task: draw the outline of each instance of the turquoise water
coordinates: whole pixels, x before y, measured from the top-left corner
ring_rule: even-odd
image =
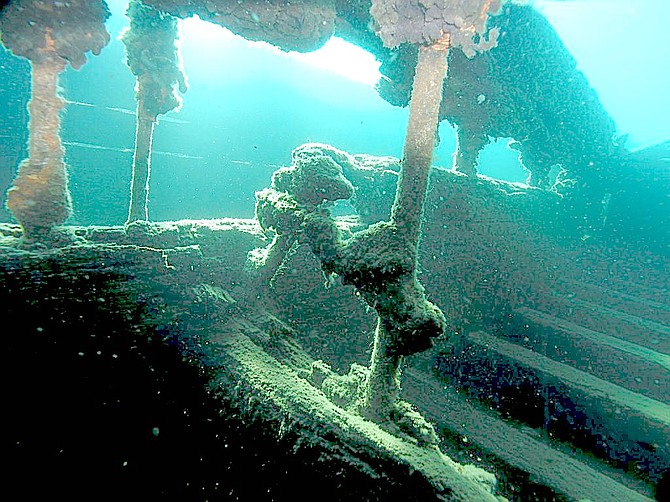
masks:
[[[260,43],[249,43],[219,27],[191,19],[181,26],[181,52],[189,89],[183,96],[183,108],[161,116],[155,133],[150,206],[152,220],[230,216],[253,217],[254,191],[266,186],[272,170],[289,163],[291,150],[306,141],[324,142],[352,153],[401,156],[407,109],[392,106],[377,95],[372,82],[380,63],[353,46],[329,69],[330,52],[312,54],[319,66]],[[670,114],[670,73],[665,45],[664,23],[670,16],[670,4],[662,0],[647,0],[638,2],[570,1],[536,1],[535,6],[551,22],[615,123],[618,135],[627,135],[626,147],[633,150],[670,139],[667,118]],[[64,97],[70,102],[63,117],[62,131],[75,210],[73,224],[119,224],[125,220],[134,140],[135,80],[125,64],[124,46],[117,36],[128,23],[125,0],[109,1],[112,14],[106,25],[113,39],[99,56],[91,56],[79,71],[68,68],[61,79]],[[3,50],[0,68],[0,92],[8,97],[6,106],[0,106],[0,134],[13,155],[4,154],[1,180],[4,192],[15,172],[15,161],[25,156],[16,152],[25,142],[28,65]],[[503,179],[522,182],[526,175],[504,138],[493,142],[480,154],[480,173]],[[435,153],[434,164],[450,168],[455,144],[454,130],[446,120],[440,126],[441,141]]]
[[[575,196],[504,187],[510,201],[498,207],[497,183],[472,184],[462,178],[442,196],[437,182],[429,195],[427,236],[422,243],[421,281],[432,299],[441,294],[440,307],[469,310],[461,348],[449,338],[429,354],[433,383],[493,410],[493,405],[524,441],[539,438],[572,458],[580,447],[615,463],[618,476],[639,482],[645,494],[668,492],[668,445],[641,427],[620,431],[617,417],[606,432],[599,430],[597,411],[581,409],[582,388],[607,389],[596,399],[605,401],[644,396],[662,401],[654,416],[665,412],[670,309],[667,303],[667,266],[670,255],[670,63],[667,46],[668,0],[529,0],[542,17],[504,29],[500,54],[484,61],[489,74],[467,73],[452,49],[447,89],[451,105],[468,107],[456,120],[485,109],[488,145],[479,153],[478,173],[522,184],[528,175],[509,139],[527,144],[584,176]],[[107,279],[125,291],[129,281],[76,275],[60,274],[48,261],[24,264],[11,243],[0,274],[0,302],[24,330],[8,338],[11,386],[12,438],[30,438],[14,469],[40,474],[57,466],[55,475],[111,461],[115,467],[103,477],[113,480],[128,451],[138,450],[137,481],[157,493],[181,482],[174,465],[185,466],[188,492],[207,489],[218,496],[222,474],[229,500],[260,490],[272,500],[275,485],[289,491],[332,467],[304,453],[294,457],[291,433],[277,443],[274,430],[239,428],[236,422],[220,431],[217,417],[235,418],[236,409],[209,410],[209,395],[191,391],[184,383],[201,377],[182,365],[184,353],[153,353],[154,331],[170,343],[182,335],[200,347],[200,327],[222,319],[204,317],[210,302],[225,303],[225,317],[245,303],[247,277],[229,255],[203,260],[193,252],[195,267],[173,260],[178,250],[141,246],[136,256],[161,251],[157,293],[145,307],[153,314],[172,301],[183,316],[148,328],[151,336],[135,344],[141,321],[116,288],[107,296]],[[254,216],[256,191],[269,187],[273,171],[290,164],[292,150],[307,142],[326,143],[349,153],[402,157],[408,108],[391,104],[375,86],[390,80],[399,53],[384,53],[386,66],[362,49],[336,39],[310,54],[287,53],[262,42],[249,42],[219,26],[191,18],[180,21],[180,53],[188,85],[181,108],[159,116],[154,135],[148,212],[151,221]],[[110,0],[109,44],[78,70],[68,67],[59,78],[65,106],[60,123],[74,211],[67,223],[82,225],[124,225],[128,216],[136,122],[135,78],[126,65],[126,49],[119,37],[128,25],[125,0]],[[344,307],[359,301],[329,273],[326,284],[312,253],[291,243],[268,282],[279,307],[267,304],[273,323],[261,328],[295,340],[334,365],[359,357],[366,362],[374,333]],[[27,153],[31,66],[0,45],[0,222],[16,222],[5,206],[5,195]],[[498,434],[491,422],[478,431],[466,406],[456,419],[451,405],[439,409],[456,425],[441,431],[463,458],[499,468],[479,446]],[[360,171],[350,176],[368,223],[391,206],[396,177],[388,172],[368,177]],[[357,490],[363,500],[413,500],[412,486],[374,485],[354,467],[328,474],[338,488]],[[81,399],[76,385],[83,376],[85,390],[107,405],[108,395],[151,396],[137,400],[140,416],[152,418],[138,431],[136,417],[120,406],[97,421],[85,413],[95,399]],[[447,117],[440,125],[433,165],[450,169],[460,130]],[[526,476],[525,459],[515,479],[504,479],[515,464],[501,467],[500,480],[512,493],[517,482],[537,496],[512,500],[556,500],[543,481]],[[538,212],[500,213],[526,195],[536,196]],[[545,232],[570,235],[570,240],[534,239],[536,218]],[[510,451],[545,468],[539,451],[520,451],[516,442]],[[205,225],[185,231],[198,243],[212,232]],[[143,232],[163,226],[128,225],[130,243]],[[535,367],[557,377],[556,385],[534,378]],[[154,447],[159,432],[178,448]],[[50,422],[42,413],[61,408],[68,412]],[[557,461],[545,469],[558,478],[563,472]],[[316,285],[303,295],[294,286],[302,282]],[[153,376],[155,359],[169,371]],[[65,335],[54,350],[49,334]],[[452,183],[458,177],[439,172],[440,179]],[[330,484],[314,492],[328,499]],[[98,363],[103,353],[114,371]],[[99,231],[115,240],[120,231]],[[260,474],[249,484],[249,472]]]

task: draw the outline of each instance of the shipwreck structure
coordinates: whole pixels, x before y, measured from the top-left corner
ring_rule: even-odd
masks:
[[[283,499],[287,498],[442,500],[661,500],[668,495],[670,460],[670,306],[668,302],[667,163],[665,150],[630,153],[620,148],[604,111],[583,77],[571,80],[599,119],[590,128],[555,130],[522,105],[537,89],[508,90],[517,68],[504,76],[496,65],[518,50],[519,29],[534,24],[548,47],[561,44],[533,9],[490,0],[436,1],[131,0],[128,12],[132,26],[124,35],[129,66],[137,80],[136,144],[127,223],[108,227],[68,225],[71,206],[59,127],[58,75],[67,64],[80,67],[110,41],[103,24],[109,12],[104,2],[17,0],[0,12],[2,44],[32,64],[29,158],[22,162],[6,202],[16,221],[0,225],[0,292],[11,329],[6,338],[9,478],[26,496],[60,493],[79,499],[133,494],[150,499]],[[291,165],[279,168],[256,198],[256,218],[151,222],[148,204],[153,126],[157,116],[178,106],[186,85],[174,44],[177,19],[197,14],[250,40],[264,40],[286,50],[312,51],[337,34],[372,52],[383,64],[379,92],[395,105],[411,107],[402,159],[381,158],[314,143],[295,145]],[[486,137],[518,136],[517,147],[530,173],[527,186],[477,176],[475,159]],[[450,120],[459,126],[459,147],[451,170],[431,168],[438,120]],[[549,67],[555,80],[577,70],[571,60]],[[352,214],[334,216],[333,202],[348,201]],[[562,172],[550,183],[549,170],[557,164]]]

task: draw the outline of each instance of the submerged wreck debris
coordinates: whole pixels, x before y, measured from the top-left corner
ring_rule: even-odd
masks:
[[[419,236],[432,158],[447,55],[452,39],[467,53],[488,48],[495,43],[495,32],[487,41],[483,38],[486,16],[500,5],[495,2],[474,2],[456,11],[445,5],[436,8],[437,29],[423,18],[423,8],[408,2],[407,13],[393,3],[373,2],[371,13],[375,18],[385,43],[390,46],[405,42],[430,42],[420,47],[402,163],[390,220],[377,223],[344,239],[323,201],[351,197],[353,191],[343,177],[341,167],[332,157],[333,152],[324,153],[318,148],[293,150],[293,167],[275,172],[271,188],[257,193],[256,213],[262,227],[277,233],[265,256],[282,256],[301,238],[321,261],[324,272],[341,276],[343,283],[352,284],[378,315],[372,357],[359,408],[363,415],[381,423],[394,424],[430,443],[435,440],[434,435],[416,432],[428,429],[405,403],[399,402],[401,365],[404,357],[427,349],[446,331],[446,320],[440,309],[426,298],[425,291],[417,276]],[[275,258],[267,275],[275,272],[280,260]],[[308,175],[314,178],[309,184],[304,181]],[[404,34],[401,27],[410,28]],[[413,12],[422,14],[415,19]],[[477,44],[472,38],[479,35]]]
[[[293,156],[298,157],[316,155],[324,155],[329,157],[339,165],[345,178],[351,182],[355,193],[347,200],[355,210],[357,220],[364,225],[368,225],[386,220],[390,217],[390,209],[395,196],[401,164],[401,160],[395,157],[388,156],[382,157],[366,154],[350,154],[327,144],[319,143],[307,143],[294,148]]]
[[[573,186],[597,186],[599,177],[612,182],[625,172],[622,166],[624,152],[617,139],[615,124],[567,48],[551,24],[533,6],[512,2],[505,2],[499,15],[490,17],[486,26],[502,33],[495,48],[468,55],[461,51],[451,51],[448,59],[449,71],[445,80],[443,100],[440,111],[440,121],[446,120],[457,129],[457,145],[452,166],[458,171],[470,175],[476,174],[479,154],[491,139],[512,138],[511,148],[518,151],[521,163],[528,173],[528,185],[549,189],[558,181],[556,189],[564,193],[570,192]],[[412,82],[412,70],[417,58],[418,48],[411,44],[403,44],[391,55],[377,51],[382,75],[376,87],[382,97],[395,106],[408,106]],[[366,37],[365,31],[346,34],[353,43]],[[555,166],[560,166],[561,172],[559,179],[550,176]],[[571,100],[566,107],[566,95]]]
[[[125,45],[128,66],[137,79],[136,90],[137,103],[135,148],[133,162],[130,203],[127,223],[139,220],[149,220],[148,205],[151,164],[151,154],[154,128],[158,115],[164,114],[181,106],[181,100],[177,92],[186,93],[187,85],[183,72],[176,42],[178,35],[177,18],[149,7],[139,0],[131,0],[126,14],[130,19],[130,27],[123,32],[120,37]]]
[[[353,194],[353,188],[350,182],[343,176],[341,166],[328,157],[324,156],[305,155],[303,150],[297,149],[292,153],[293,163],[289,168],[281,168],[273,174],[271,188],[256,193],[256,217],[263,230],[274,235],[274,239],[268,247],[251,254],[252,271],[256,270],[261,272],[258,283],[260,287],[272,286],[272,279],[295,247],[301,243],[299,239],[305,219],[310,213],[317,212],[328,215],[328,203],[343,199],[349,199]]]
[[[319,259],[324,273],[340,275],[344,284],[352,284],[379,316],[377,329],[389,334],[377,344],[372,367],[361,391],[362,401],[355,404],[363,414],[380,422],[399,425],[415,437],[419,430],[430,431],[418,434],[421,442],[436,445],[436,437],[431,428],[422,423],[411,423],[406,416],[411,412],[406,403],[398,403],[399,381],[399,363],[402,357],[428,347],[430,338],[442,334],[444,321],[439,309],[426,300],[422,288],[413,273],[416,246],[405,248],[404,241],[392,224],[386,222],[355,233],[346,240],[331,215],[327,202],[349,198],[354,193],[351,184],[343,177],[341,166],[318,148],[298,148],[293,151],[293,165],[274,172],[271,188],[257,192],[256,215],[262,228],[277,235],[263,253],[265,260],[256,260],[263,278],[272,278],[286,257],[286,251],[296,245],[307,244]],[[389,376],[393,378],[392,389],[380,383]]]
[[[243,270],[248,252],[264,244],[258,221],[234,219],[131,224],[112,227],[71,227],[83,243],[58,249],[18,249],[19,226],[0,224],[0,291],[9,319],[23,320],[6,340],[9,354],[30,355],[31,369],[26,373],[26,357],[10,357],[6,365],[11,421],[7,431],[8,484],[39,475],[55,483],[24,483],[22,492],[75,493],[105,486],[120,497],[141,492],[150,500],[168,494],[191,500],[235,491],[241,498],[264,497],[270,488],[276,499],[313,495],[315,489],[326,490],[339,500],[385,499],[400,496],[407,500],[523,500],[604,499],[649,502],[644,486],[630,483],[629,464],[616,472],[571,447],[567,452],[543,431],[542,419],[552,434],[574,434],[608,448],[606,453],[643,470],[666,470],[670,457],[666,370],[623,393],[624,381],[645,367],[619,350],[591,360],[622,377],[616,386],[588,375],[594,369],[570,368],[572,355],[587,348],[600,355],[607,347],[593,330],[609,327],[612,340],[644,319],[630,316],[636,311],[650,317],[637,327],[639,342],[668,353],[668,344],[660,330],[668,311],[641,299],[639,282],[625,282],[625,302],[612,290],[594,297],[589,291],[651,270],[640,260],[621,262],[623,254],[617,254],[617,277],[606,259],[581,270],[584,248],[573,252],[574,235],[556,241],[555,229],[564,230],[545,191],[480,178],[477,183],[451,171],[436,169],[426,210],[421,251],[422,280],[437,304],[452,308],[454,283],[485,318],[450,352],[439,340],[435,350],[406,359],[401,396],[440,430],[440,450],[352,413],[351,397],[367,379],[368,338],[377,320],[348,286],[335,281],[325,289],[312,253],[297,253],[287,265],[298,272],[281,276],[293,293],[275,295],[282,322],[242,298],[254,285]],[[534,308],[544,310],[556,323],[556,313],[594,328],[588,338],[576,333],[573,341],[545,331],[499,302],[505,294],[515,308],[514,289],[531,290]],[[513,398],[520,423],[509,422],[473,397],[474,390],[490,387],[505,405]],[[321,361],[336,361],[322,355],[325,343],[334,345],[339,368],[352,367],[343,378]],[[543,272],[558,278],[549,291],[567,302],[557,306],[555,297],[535,289]],[[310,326],[294,324],[295,316],[283,316],[292,307],[311,314]],[[614,314],[595,304],[626,309]],[[648,390],[655,391],[659,400],[643,399]],[[444,366],[462,363],[451,375]],[[248,484],[248,471],[262,473]],[[525,422],[529,415],[539,418],[539,425]],[[499,326],[502,321],[518,323],[509,329]],[[659,291],[655,301],[668,303]],[[453,386],[454,377],[468,387]]]
[[[400,43],[417,51],[410,115],[403,161],[350,155],[327,145],[304,145],[293,150],[291,166],[274,172],[271,187],[257,193],[256,218],[150,223],[143,216],[117,227],[67,227],[75,239],[71,246],[21,247],[21,234],[30,241],[30,224],[0,225],[0,297],[17,329],[6,338],[10,354],[7,381],[18,374],[9,387],[9,481],[30,494],[38,490],[71,495],[105,487],[119,497],[213,499],[225,496],[290,498],[325,493],[349,500],[374,499],[492,501],[508,496],[516,500],[647,500],[654,482],[658,500],[667,493],[670,440],[668,317],[667,267],[635,242],[626,251],[598,250],[583,244],[558,208],[561,197],[554,192],[438,169],[432,171],[430,194],[427,189],[436,126],[447,62],[496,43],[483,29],[498,1],[380,1],[356,3],[356,7],[375,5],[377,27],[388,45]],[[203,9],[253,38],[280,40],[282,47],[314,47],[329,32],[332,4],[341,12],[343,1],[145,1],[170,6],[185,15]],[[142,104],[153,118],[178,103],[176,88],[186,86],[176,62],[173,29],[159,35],[170,53],[165,68],[140,49],[148,69],[168,74],[155,102]],[[76,68],[86,60],[56,56],[57,39],[47,30],[37,52],[60,70],[69,59]],[[56,146],[64,176],[53,185],[68,194],[56,108],[42,143]],[[343,199],[365,213],[366,230],[331,211]],[[380,192],[366,199],[362,180],[390,195],[397,184],[395,200]],[[368,368],[368,337],[355,335],[374,332],[376,345]],[[49,98],[56,101],[57,70],[49,81]],[[312,316],[285,317],[279,313],[301,308]],[[140,126],[148,165],[151,137]],[[33,2],[39,8],[61,8],[61,2]],[[331,359],[322,355],[328,343],[339,352]],[[248,258],[259,275],[243,273]],[[150,22],[174,20],[157,12]],[[320,272],[343,280],[321,282]],[[589,350],[591,360],[574,356]],[[279,293],[286,282],[293,294]]]
[[[36,242],[53,243],[67,238],[66,233],[56,229],[70,217],[72,211],[67,172],[60,135],[60,112],[65,104],[58,91],[59,75],[69,63],[75,70],[85,65],[87,51],[98,55],[111,39],[103,24],[110,14],[104,0],[74,0],[67,2],[43,2],[35,0],[15,0],[0,12],[0,31],[3,45],[17,55],[28,59],[31,64],[32,94],[29,104],[29,158],[21,163],[17,176],[7,195],[7,207],[23,228],[26,243]]]
[[[428,8],[413,1],[396,3],[382,0],[372,2],[371,13],[385,46],[394,47],[402,43],[420,44],[410,104],[410,113],[396,195],[389,222],[374,225],[354,238],[354,243],[346,248],[345,280],[353,280],[379,315],[364,406],[367,414],[378,420],[387,420],[392,417],[400,388],[400,369],[403,356],[422,351],[433,345],[431,339],[444,333],[447,324],[440,309],[426,299],[423,287],[417,277],[417,251],[435,139],[448,51],[453,45],[470,55],[477,50],[486,50],[496,43],[497,32],[491,32],[488,40],[484,38],[486,19],[501,6],[494,0],[461,2],[458,6],[437,0]],[[376,266],[370,266],[372,256],[376,256]],[[375,248],[381,245],[385,252],[379,254]]]
[[[65,490],[77,497],[105,484],[114,495],[145,493],[149,499],[162,495],[220,495],[234,489],[236,494],[260,494],[270,488],[275,496],[307,495],[324,486],[355,499],[396,494],[428,500],[495,501],[495,477],[481,468],[459,465],[436,449],[390,433],[354,413],[347,412],[307,380],[306,373],[315,363],[279,321],[254,308],[240,310],[230,299],[250,286],[242,274],[245,252],[262,242],[256,222],[234,220],[146,223],[140,221],[124,227],[73,227],[82,239],[81,245],[36,252],[5,246],[15,240],[16,225],[0,225],[2,298],[13,316],[30,311],[35,294],[48,296],[37,313],[29,318],[12,342],[12,350],[31,353],[38,367],[10,391],[11,401],[21,405],[12,417],[12,474],[33,476],[35,453],[46,450],[36,471],[54,483],[46,483],[51,494]],[[251,483],[238,463],[264,475]],[[45,395],[36,400],[28,389],[44,389]],[[25,488],[30,494],[44,489],[44,484]],[[40,428],[46,404],[50,418]],[[61,452],[51,459],[52,448]]]

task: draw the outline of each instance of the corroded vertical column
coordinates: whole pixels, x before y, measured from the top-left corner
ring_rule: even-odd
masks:
[[[176,91],[185,92],[187,87],[178,50],[178,25],[177,18],[146,5],[139,0],[131,0],[126,13],[130,20],[130,25],[120,37],[126,48],[127,64],[137,80],[136,89],[137,103],[135,146],[132,173],[129,210],[126,225],[136,221],[149,219],[149,199],[152,146],[154,130],[158,115],[164,114],[181,106],[181,100]]]
[[[49,2],[34,0],[14,0],[0,12],[0,35],[3,44],[16,55],[27,59],[31,62],[32,95],[29,104],[29,157],[20,164],[18,174],[7,194],[7,206],[24,230],[24,239],[29,242],[37,241],[53,244],[59,240],[70,241],[67,232],[58,231],[57,227],[66,221],[72,211],[67,172],[60,135],[60,112],[65,104],[58,94],[58,77],[68,64],[77,70],[87,62],[86,52],[98,55],[111,39],[104,23],[110,13],[104,0],[70,0],[66,2]]]
[[[32,95],[29,104],[29,157],[20,164],[18,174],[7,194],[7,207],[24,229],[24,237],[29,240],[42,240],[48,237],[54,227],[63,223],[70,216],[72,209],[68,183],[68,175],[64,159],[64,152],[60,137],[60,113],[65,103],[58,94],[58,81],[60,72],[65,68],[66,62],[52,50],[39,60],[31,62]],[[49,51],[50,43],[44,51]]]
[[[397,302],[416,306],[413,314],[420,318],[425,310],[425,319],[433,322],[417,323],[417,332],[433,327],[436,331],[427,335],[438,336],[444,331],[444,320],[438,308],[433,309],[435,316],[431,319],[431,306],[423,296],[423,290],[416,278],[418,242],[420,238],[421,224],[434,148],[435,132],[437,128],[439,107],[442,97],[443,82],[446,74],[448,42],[431,46],[422,46],[419,50],[410,105],[410,111],[401,168],[396,195],[391,214],[391,222],[395,228],[396,236],[412,262],[411,269],[386,287],[383,295],[392,297],[391,301],[382,301],[377,303],[393,305]],[[370,366],[370,371],[364,396],[364,411],[375,419],[388,419],[398,398],[400,390],[400,369],[404,355],[397,350],[398,342],[408,335],[405,326],[395,330],[397,323],[392,319],[394,312],[387,316],[380,308]]]
[[[139,220],[149,220],[148,209],[149,189],[151,166],[151,157],[155,118],[147,115],[144,111],[144,104],[139,101],[137,109],[135,144],[131,185],[131,197],[127,222],[128,223]]]
[[[442,90],[447,68],[448,45],[437,44],[433,46],[420,46],[409,110],[409,118],[404,146],[402,166],[399,177],[397,193],[391,215],[392,220],[407,240],[408,244],[416,247],[419,237],[424,204],[434,148],[435,134],[438,124],[439,105],[442,99]]]

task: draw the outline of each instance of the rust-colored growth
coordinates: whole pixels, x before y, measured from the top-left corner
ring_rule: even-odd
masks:
[[[16,55],[28,59],[31,63],[32,95],[29,105],[29,157],[20,164],[18,174],[7,195],[7,207],[24,229],[24,238],[28,241],[54,241],[54,229],[65,222],[71,213],[72,207],[68,183],[68,176],[60,134],[60,112],[65,104],[58,92],[58,77],[68,64],[77,70],[85,64],[87,51],[98,55],[110,39],[103,23],[110,13],[103,0],[71,0],[67,2],[48,2],[33,0],[18,0],[9,4],[0,14],[0,34],[3,44]]]
[[[67,63],[55,53],[52,35],[47,31],[45,47],[40,49],[41,57],[31,62],[32,96],[28,106],[30,118],[29,125],[30,132],[29,157],[20,164],[17,178],[7,194],[7,207],[24,229],[25,238],[41,240],[57,225],[64,223],[71,213],[71,202],[68,187],[68,176],[63,157],[64,153],[60,137],[60,119],[59,114],[65,103],[58,94],[58,76]]]
[[[370,11],[376,26],[376,31],[386,47],[396,47],[403,43],[423,45],[432,45],[449,36],[450,46],[461,49],[469,58],[477,52],[486,50],[495,45],[498,34],[497,30],[493,30],[487,35],[486,23],[489,16],[500,10],[501,0],[373,0]]]

